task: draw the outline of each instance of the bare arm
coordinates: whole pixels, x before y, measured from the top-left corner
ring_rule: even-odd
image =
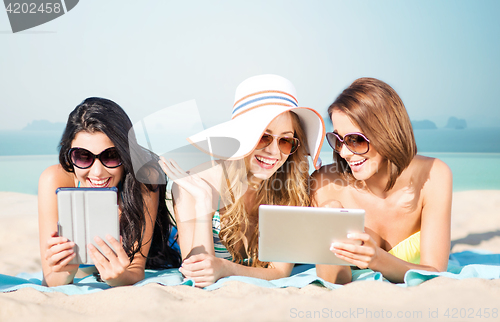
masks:
[[[67,187],[74,186],[74,181],[69,174],[64,171],[60,165],[53,165],[45,170],[39,178],[38,193],[39,242],[41,260],[43,275],[43,285],[52,286],[64,285],[71,283],[78,269],[78,265],[68,265],[69,262],[76,256],[73,249],[74,244],[66,239],[57,235],[57,228],[58,216],[56,190],[59,187]]]
[[[342,204],[337,200],[336,189],[329,183],[335,181],[331,177],[332,173],[328,174],[325,167],[313,173],[311,179],[311,198],[312,206],[317,207],[330,207],[343,208]],[[330,265],[316,265],[316,272],[319,277],[329,282],[336,284],[345,284],[352,281],[352,276],[350,266]]]
[[[205,253],[215,255],[212,233],[212,218],[214,213],[207,202],[211,197],[207,195],[204,200],[196,199],[188,192],[177,184],[175,182],[172,188],[172,197],[174,201],[174,212],[177,224],[178,234],[178,241],[181,251],[181,255],[183,260],[192,255],[201,253]]]
[[[213,184],[206,178],[207,173],[204,173],[203,177],[198,173],[189,174],[184,171],[172,160],[160,159],[159,164],[170,179],[174,181],[172,188],[172,198],[174,206],[174,213],[176,220],[178,232],[178,241],[181,251],[182,260],[191,255],[201,253],[215,254],[212,235],[212,219],[215,212],[214,203],[216,206],[219,195]],[[216,171],[214,167],[208,171]]]
[[[197,287],[205,287],[214,283],[221,278],[229,276],[246,276],[269,280],[281,278],[289,276],[293,268],[294,264],[288,263],[271,263],[267,268],[246,266],[224,259],[220,258],[204,253],[191,256],[184,261],[180,270],[186,277],[194,280]]]
[[[421,235],[421,265],[425,265],[433,268],[438,271],[445,271],[447,267],[450,249],[451,239],[451,215],[452,193],[452,173],[448,166],[440,160],[435,159],[431,171],[429,180],[424,189],[424,202],[422,212]]]

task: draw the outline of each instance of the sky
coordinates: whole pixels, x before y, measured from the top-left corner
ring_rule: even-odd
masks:
[[[357,1],[315,0],[281,1],[251,1],[81,0],[75,8],[57,19],[20,33],[12,33],[6,12],[0,9],[0,130],[18,130],[35,120],[65,122],[70,111],[86,97],[95,96],[109,98],[123,107],[134,123],[170,106],[194,100],[203,125],[209,126],[229,120],[236,86],[245,79],[254,75],[271,73],[286,77],[296,86],[300,105],[314,108],[324,116],[328,107],[342,90],[358,77],[375,77],[388,83],[400,94],[412,120],[430,120],[443,128],[450,116],[466,119],[469,127],[500,127],[500,108],[496,94],[500,85],[500,0],[381,1],[361,0]]]

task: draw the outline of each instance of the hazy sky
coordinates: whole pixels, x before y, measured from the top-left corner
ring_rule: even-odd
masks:
[[[168,106],[195,99],[203,122],[212,125],[229,119],[236,86],[247,77],[265,73],[279,74],[291,80],[297,88],[299,103],[317,110],[325,115],[327,108],[337,95],[356,78],[367,76],[379,78],[394,87],[402,97],[412,120],[430,119],[442,128],[449,116],[465,118],[471,126],[500,126],[500,105],[497,97],[500,85],[500,0],[430,1],[310,1],[247,1],[81,0],[74,9],[57,19],[24,32],[12,34],[6,11],[0,9],[0,130],[21,129],[33,120],[46,119],[55,122],[65,122],[70,111],[87,96],[100,96],[114,100],[124,108],[134,122]]]

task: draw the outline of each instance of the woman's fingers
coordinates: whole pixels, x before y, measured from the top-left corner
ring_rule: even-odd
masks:
[[[220,278],[224,276],[224,265],[225,260],[217,258],[213,255],[204,253],[191,256],[185,260],[179,270],[186,278],[192,279],[195,283],[195,287],[205,287],[214,283]]]
[[[116,252],[105,242],[100,238],[96,236],[94,240],[99,247],[101,251],[91,244],[89,244],[89,248],[93,248],[92,252],[102,267],[108,269],[109,267],[113,267],[122,266],[123,256],[127,257],[126,258],[126,265],[128,265],[129,261],[128,257],[120,244],[116,239],[109,235],[107,235],[106,238],[117,252]]]
[[[50,234],[50,238],[47,240],[46,245],[45,259],[50,267],[51,267],[52,271],[56,272],[72,270],[78,267],[77,263],[69,265],[69,262],[75,258],[76,254],[74,249],[75,243],[68,240],[67,238],[58,236],[58,233],[55,231]]]
[[[344,254],[336,253],[335,255],[339,258],[348,262],[358,267],[363,269],[368,268],[368,263],[365,261],[346,256]]]
[[[332,243],[330,250],[335,253],[337,257],[357,266],[361,268],[367,268],[372,262],[376,256],[376,246],[369,234],[363,233],[353,233],[348,235],[348,238],[353,241],[358,241],[362,244],[356,244],[341,242],[336,242]]]
[[[53,246],[48,246],[48,248],[46,252],[46,258],[47,258],[54,255],[55,254],[72,249],[75,245],[75,243],[73,242],[67,242],[59,244],[58,243],[51,245]]]
[[[215,278],[213,274],[208,274],[205,270],[194,272],[184,270],[180,272],[185,276],[185,277],[194,281],[196,287],[205,287],[214,283],[215,282]]]
[[[164,158],[160,156],[161,160],[159,162],[162,168],[169,178],[187,190],[194,187],[199,188],[206,190],[207,186],[209,188],[208,184],[200,177],[196,174],[191,174],[185,171],[172,159],[168,161]]]
[[[102,254],[100,252],[94,245],[88,243],[87,247],[88,251],[93,263],[100,272],[104,270],[109,268],[109,262],[107,258]]]
[[[66,257],[72,255],[74,251],[73,247],[75,246],[75,242],[70,242],[66,239],[56,238],[50,238],[47,244],[47,249],[45,254],[45,258],[50,266],[54,266]]]
[[[178,173],[188,175],[188,173],[183,170],[176,162],[175,160],[171,159],[169,159],[171,166],[176,170],[177,170]]]
[[[61,271],[65,271],[73,269],[74,267],[78,267],[78,264],[73,264],[69,265],[69,262],[76,257],[76,253],[73,253],[62,260],[58,263],[53,266],[53,271],[57,272]]]
[[[94,236],[94,240],[99,247],[100,247],[102,255],[104,255],[107,259],[108,261],[112,261],[116,256],[115,252],[100,238],[96,236],[95,238]]]
[[[363,233],[350,233],[346,236],[350,239],[353,240],[360,240],[362,243],[363,244],[368,242],[371,241],[371,237],[369,234]]]
[[[170,162],[165,159],[166,158],[161,157],[159,162],[160,166],[169,178],[175,181],[180,179],[180,173],[175,169],[173,167],[170,163]]]
[[[120,242],[110,235],[106,235],[106,238],[111,245],[115,251],[114,253],[110,248],[110,251],[116,256],[114,256],[110,254],[110,258],[109,256],[108,259],[112,258],[113,259],[109,261],[118,261],[118,263],[122,266],[126,267],[130,264],[130,260],[123,247],[121,242]],[[121,235],[120,237],[120,241],[122,241]]]
[[[160,159],[158,162],[163,171],[167,174],[168,177],[173,179],[174,175],[174,171],[169,167],[168,162],[164,157],[160,157]]]
[[[50,248],[56,245],[63,244],[70,242],[67,238],[63,237],[52,237],[47,240],[47,248]],[[74,243],[73,244],[74,246]]]
[[[49,265],[50,266],[54,266],[56,265],[62,260],[68,256],[75,254],[73,249],[69,249],[63,251],[52,254],[46,258]]]
[[[348,243],[334,242],[331,246],[330,250],[335,251],[336,251],[340,250],[362,255],[372,256],[374,252],[372,247],[366,246],[356,245]]]
[[[207,261],[205,261],[206,257],[207,257],[206,254],[198,254],[196,255],[190,256],[190,257],[184,260],[180,268],[179,269],[183,274],[185,273],[189,275],[190,276],[199,276],[203,275],[201,273],[208,265]]]
[[[170,178],[175,181],[186,177],[189,176],[174,160],[170,159],[171,160],[167,160],[163,157],[160,157],[160,159],[159,163],[162,168],[169,178]]]
[[[183,261],[182,266],[183,266],[186,264],[190,264],[202,261],[207,257],[207,254],[201,253],[200,254],[192,255],[187,258]]]
[[[340,248],[334,248],[333,252],[337,255],[341,255],[350,258],[354,260],[369,261],[371,260],[371,256],[366,252],[355,252],[347,250]]]
[[[185,276],[193,277],[197,277],[209,275],[213,275],[213,269],[208,268],[206,267],[202,267],[201,265],[197,266],[195,265],[191,265],[187,267],[183,267],[179,268],[179,271]]]
[[[88,245],[89,253],[91,258],[104,281],[109,281],[117,278],[122,275],[130,264],[130,260],[121,243],[110,235],[105,235],[110,245],[108,245],[105,241],[98,237],[94,238],[96,244],[100,247],[101,251],[91,244]]]

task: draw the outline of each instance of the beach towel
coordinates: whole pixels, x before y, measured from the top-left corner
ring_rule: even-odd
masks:
[[[441,276],[457,279],[475,278],[492,279],[500,279],[500,254],[495,254],[485,251],[465,251],[458,253],[454,253],[450,255],[449,263],[447,272],[430,272],[422,270],[410,270],[405,274],[404,283],[399,283],[395,285],[403,287],[415,286],[433,278]],[[310,284],[314,284],[321,285],[329,289],[336,289],[342,287],[341,285],[330,283],[318,277],[313,265],[306,265],[302,268],[300,264],[298,273],[286,278],[269,281],[255,278],[239,276],[232,276],[223,278],[204,289],[213,290],[220,288],[229,281],[238,281],[270,288],[295,287],[300,288]],[[352,281],[377,281],[391,283],[379,272],[375,272],[369,269],[352,270]]]
[[[29,274],[27,273],[22,273],[14,277],[0,274],[0,292],[11,292],[26,287],[30,287],[43,292],[61,292],[69,295],[78,294],[85,294],[97,292],[111,288],[107,283],[97,281],[96,277],[92,275],[87,276],[83,278],[75,278],[73,284],[51,287],[42,286],[42,272]],[[185,280],[178,269],[169,269],[165,270],[145,270],[145,279],[133,285],[136,286],[142,286],[151,283],[155,283],[163,285],[183,285],[194,286],[193,280]]]
[[[483,251],[466,251],[458,253],[451,254],[447,272],[431,272],[420,270],[410,270],[405,274],[404,283],[395,284],[402,287],[412,287],[436,277],[442,276],[455,279],[477,278],[490,279],[500,279],[500,254],[495,254]],[[0,292],[9,292],[28,287],[44,292],[61,292],[69,295],[74,294],[86,294],[105,290],[111,288],[106,283],[100,282],[92,275],[79,279],[75,279],[74,284],[54,287],[46,287],[41,285],[42,279],[42,272],[31,274],[22,273],[16,276],[0,275]],[[330,283],[318,277],[315,270],[314,265],[299,265],[294,268],[292,276],[269,281],[257,278],[241,276],[233,276],[222,278],[204,289],[209,291],[221,288],[226,282],[237,281],[268,288],[279,288],[292,287],[301,288],[312,284],[322,286],[332,290],[340,288],[342,285]],[[136,287],[154,283],[165,285],[183,285],[194,286],[194,281],[184,279],[178,269],[159,270],[146,270],[145,279],[135,284]],[[379,273],[365,268],[364,270],[353,270],[352,281],[376,281],[390,283]]]

